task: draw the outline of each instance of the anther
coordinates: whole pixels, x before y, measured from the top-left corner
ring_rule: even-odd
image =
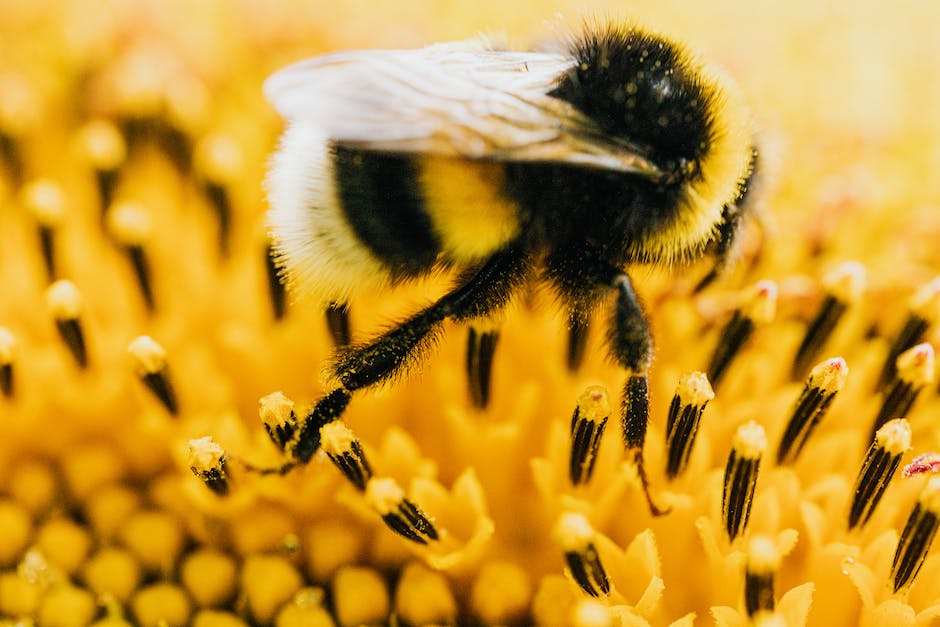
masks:
[[[878,390],[885,390],[893,383],[897,375],[897,358],[904,352],[920,342],[930,325],[940,317],[940,276],[918,289],[909,301],[909,314],[901,330],[889,349],[885,362],[878,381]]]
[[[211,436],[189,440],[189,464],[192,472],[211,490],[219,496],[225,496],[229,492],[230,484],[226,468],[226,456],[221,446],[213,440]]]
[[[889,384],[880,410],[874,421],[871,433],[873,438],[875,432],[891,418],[904,418],[908,413],[920,392],[925,386],[933,380],[935,362],[934,351],[931,345],[927,343],[921,343],[902,353],[896,360],[896,378]]]
[[[777,464],[791,464],[796,461],[809,437],[826,414],[832,402],[845,383],[848,373],[846,362],[840,357],[828,360],[815,366],[807,377],[802,393],[797,401],[786,427],[777,451]]]
[[[499,337],[499,333],[496,329],[483,331],[471,326],[468,330],[468,335],[466,357],[466,366],[468,385],[471,401],[476,408],[483,409],[488,405],[490,396],[492,365],[496,347]]]
[[[16,348],[16,338],[10,330],[4,327],[0,327],[0,391],[6,398],[12,398],[14,391],[14,372],[13,367]]]
[[[52,284],[46,291],[45,296],[48,307],[55,321],[58,332],[79,367],[83,369],[88,366],[88,358],[85,339],[80,320],[83,305],[80,293],[72,282],[65,280],[61,280]]]
[[[112,203],[120,169],[126,159],[127,147],[123,137],[117,127],[112,122],[100,119],[87,122],[79,132],[79,142],[88,163],[94,171],[102,208],[109,207]]]
[[[139,378],[162,404],[170,414],[176,416],[178,412],[178,405],[174,390],[168,374],[166,359],[166,353],[162,346],[150,337],[144,335],[136,338],[130,343],[128,350],[134,361],[135,370]]]
[[[887,486],[893,477],[900,463],[902,456],[911,447],[911,430],[906,420],[896,419],[888,422],[878,430],[867,453],[856,480],[853,498],[848,517],[848,529],[852,529],[864,527],[874,512],[884,493]]]
[[[894,591],[898,591],[912,582],[923,564],[940,524],[940,477],[933,477],[928,481],[906,523],[901,535],[893,560],[890,575]]]
[[[430,519],[411,501],[406,497],[404,492],[392,478],[372,478],[367,483],[365,491],[365,499],[370,505],[381,517],[388,527],[403,537],[419,544],[426,544],[430,541],[438,540],[439,534]]]
[[[151,312],[154,308],[154,297],[152,287],[151,271],[147,256],[143,247],[150,238],[152,230],[151,218],[143,207],[134,203],[119,203],[110,208],[106,217],[106,224],[108,231],[124,249],[133,267],[136,278],[147,308]]]
[[[259,413],[265,429],[269,437],[282,453],[290,454],[295,438],[298,432],[298,426],[294,409],[294,403],[280,391],[261,397],[259,405]]]
[[[283,318],[286,312],[286,290],[280,274],[276,261],[276,253],[272,243],[268,241],[265,248],[265,267],[273,314],[275,319],[279,320]]]
[[[243,159],[241,150],[234,138],[224,135],[209,135],[197,144],[195,152],[195,165],[203,180],[206,192],[216,212],[219,224],[219,245],[222,256],[228,256],[230,248],[232,212],[228,187],[243,171]]]
[[[52,180],[42,179],[29,183],[24,189],[22,193],[23,202],[26,208],[34,217],[38,225],[42,257],[49,282],[55,280],[57,273],[57,259],[55,249],[56,232],[63,221],[65,216],[65,196],[60,186]]]
[[[326,310],[326,318],[329,332],[335,347],[340,348],[348,346],[351,340],[349,310],[347,304],[331,303]]]
[[[822,303],[814,318],[810,323],[795,356],[791,372],[791,378],[797,380],[801,378],[815,360],[838,323],[849,307],[859,302],[865,286],[866,278],[865,268],[859,262],[847,262],[840,265],[822,280],[826,293]]]
[[[729,540],[733,541],[746,530],[753,500],[761,460],[767,446],[766,434],[762,426],[751,421],[739,427],[735,434],[725,471],[723,484],[722,515]]]
[[[567,512],[562,515],[555,527],[554,534],[562,546],[569,573],[576,583],[590,596],[595,597],[608,594],[610,590],[609,580],[595,545],[595,531],[585,516],[579,513]]]
[[[365,490],[366,484],[372,477],[371,468],[366,458],[360,441],[350,429],[341,421],[337,420],[323,426],[320,431],[321,445],[324,451],[330,459],[353,485],[361,491]]]
[[[748,616],[754,618],[759,612],[773,612],[775,608],[775,577],[780,565],[781,556],[778,548],[771,538],[764,536],[756,536],[748,542],[747,555],[747,561],[745,571],[745,606]]]
[[[716,347],[707,370],[707,375],[712,386],[716,389],[731,363],[751,336],[757,324],[765,324],[772,320],[776,313],[777,287],[773,281],[758,281],[744,302],[734,313],[731,319],[722,330]]]
[[[570,434],[571,438],[571,446],[569,462],[569,476],[573,486],[589,482],[592,475],[600,444],[611,410],[606,390],[599,386],[589,386],[579,398],[571,420]]]
[[[692,372],[682,377],[678,382],[676,391],[670,405],[667,420],[666,447],[667,451],[666,474],[669,479],[673,479],[684,472],[690,457],[704,410],[708,402],[714,398],[714,393],[706,376],[700,372]]]

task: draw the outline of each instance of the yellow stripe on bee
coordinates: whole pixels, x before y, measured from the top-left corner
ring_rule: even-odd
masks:
[[[419,184],[425,196],[425,206],[447,259],[459,264],[477,261],[500,249],[517,235],[520,226],[518,208],[504,193],[505,172],[501,164],[494,162],[470,161],[456,158],[434,157],[422,157],[419,161]]]

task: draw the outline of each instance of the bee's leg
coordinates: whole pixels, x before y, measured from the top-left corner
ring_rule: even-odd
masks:
[[[662,509],[655,504],[651,496],[648,478],[645,469],[643,451],[649,418],[648,371],[651,365],[653,349],[652,338],[647,321],[629,278],[625,273],[619,273],[613,280],[613,286],[617,292],[615,310],[609,337],[610,349],[615,360],[627,370],[628,377],[623,390],[621,415],[624,443],[628,455],[632,454],[651,513],[656,516],[668,513],[669,509]]]
[[[476,408],[485,409],[489,402],[492,365],[495,350],[499,337],[499,329],[491,325],[479,325],[472,323],[468,327],[466,362],[467,380],[471,401]]]
[[[616,293],[616,301],[607,341],[612,358],[627,371],[628,377],[624,387],[621,418],[625,448],[628,455],[632,455],[651,511],[655,516],[668,512],[653,503],[645,470],[643,451],[649,414],[648,375],[653,353],[652,338],[647,321],[629,278],[621,269],[611,266],[603,254],[588,247],[572,247],[554,252],[546,261],[548,279],[556,286],[562,301],[569,309],[569,321],[586,326],[591,314],[604,297],[613,289]],[[580,329],[569,333],[573,335],[581,333]]]
[[[566,364],[570,372],[576,371],[583,362],[591,319],[595,310],[603,298],[610,293],[611,277],[620,270],[612,270],[607,262],[603,261],[596,252],[584,247],[573,246],[555,251],[546,259],[546,278],[556,286],[561,300],[568,311],[568,342],[566,358]]]
[[[351,347],[340,353],[333,367],[335,377],[341,384],[322,398],[299,425],[299,432],[291,453],[296,462],[307,463],[320,446],[320,429],[341,417],[354,391],[391,380],[425,357],[447,318],[462,322],[487,316],[505,305],[514,291],[528,279],[531,262],[529,256],[523,249],[511,247],[495,254],[473,274],[464,277],[457,287],[432,304],[368,343]]]
[[[742,219],[742,212],[736,205],[730,204],[723,208],[721,221],[717,224],[717,234],[714,253],[715,260],[712,268],[696,285],[693,291],[697,293],[703,290],[724,274],[731,265],[734,251],[734,243],[741,229]]]
[[[715,262],[713,267],[699,282],[694,289],[695,294],[700,292],[725,273],[732,264],[736,255],[736,243],[743,228],[743,220],[746,214],[757,220],[758,225],[762,226],[760,207],[752,201],[756,195],[754,189],[760,184],[759,151],[756,146],[752,148],[750,160],[750,171],[734,202],[728,204],[723,207],[721,219],[717,226],[717,233],[714,252]]]

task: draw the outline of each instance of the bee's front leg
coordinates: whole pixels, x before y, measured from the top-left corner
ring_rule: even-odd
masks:
[[[624,443],[627,454],[633,456],[651,513],[656,516],[668,513],[669,509],[657,506],[652,498],[645,468],[643,451],[649,419],[649,406],[648,375],[653,353],[653,341],[647,321],[628,275],[624,273],[618,273],[612,283],[617,292],[614,317],[609,336],[610,349],[615,360],[627,370],[628,377],[623,390],[621,419]]]

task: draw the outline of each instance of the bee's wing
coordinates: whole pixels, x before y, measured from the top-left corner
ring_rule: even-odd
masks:
[[[478,45],[442,44],[416,50],[344,51],[300,62],[275,73],[265,84],[265,93],[280,114],[289,120],[306,122],[320,128],[330,139],[374,151],[427,153],[476,159],[564,162],[587,167],[637,173],[655,179],[661,175],[654,165],[642,157],[633,145],[605,136],[595,124],[567,102],[546,95],[573,65],[571,58],[553,54],[490,50]]]

